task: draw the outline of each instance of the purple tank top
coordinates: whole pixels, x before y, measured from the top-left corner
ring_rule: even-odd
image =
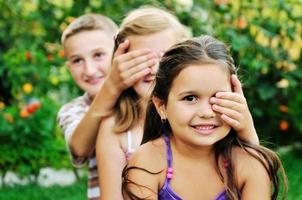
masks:
[[[159,192],[158,196],[158,200],[182,200],[182,198],[174,192],[170,186],[170,180],[171,180],[173,176],[172,159],[172,153],[170,144],[170,140],[169,136],[165,135],[164,134],[164,139],[166,144],[167,164],[168,166],[166,179],[164,185]],[[222,191],[215,199],[216,200],[226,200],[226,191]]]

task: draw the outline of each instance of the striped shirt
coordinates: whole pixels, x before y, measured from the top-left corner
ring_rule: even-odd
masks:
[[[91,103],[91,100],[86,93],[84,95],[76,98],[71,101],[63,106],[58,112],[57,119],[58,123],[63,131],[65,139],[69,152],[70,152],[69,145],[70,139],[75,129],[84,115],[88,110]],[[72,162],[73,166],[77,168],[83,167],[84,165],[88,163],[88,189],[87,194],[89,200],[94,200],[99,199],[100,193],[98,181],[98,177],[97,166],[95,156],[95,152],[88,157],[78,157],[70,153]]]

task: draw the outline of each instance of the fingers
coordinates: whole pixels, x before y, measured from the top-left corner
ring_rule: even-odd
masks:
[[[127,44],[122,43],[119,47],[120,48],[116,54],[113,60],[110,74],[114,83],[118,85],[120,89],[124,89],[132,86],[136,82],[140,79],[147,75],[151,73],[152,67],[156,65],[159,61],[158,55],[157,55],[148,49],[142,49],[136,50],[129,52],[124,53],[126,48]]]
[[[212,107],[214,111],[220,113],[221,115],[221,119],[226,122],[229,126],[233,127],[237,131],[242,129],[244,124],[243,119],[243,117],[241,113],[234,110],[223,107],[217,105],[213,105]]]
[[[151,67],[155,65],[158,61],[158,59],[154,57],[154,54],[147,54],[136,57],[129,61],[126,62],[125,61],[121,70],[121,76],[124,80],[127,85],[130,85],[137,81],[141,78],[145,76],[151,72]]]
[[[243,104],[246,104],[246,100],[244,96],[242,94],[231,92],[218,92],[216,93],[214,98],[217,99],[223,99],[227,100],[232,101]]]
[[[155,58],[156,56],[151,50],[147,49],[138,49],[140,50],[136,50],[129,52],[126,53],[121,56],[117,57],[116,60],[118,60],[120,62],[134,62],[134,65],[137,59],[139,60],[143,58],[140,57],[150,58],[154,58],[153,57]]]
[[[152,53],[146,53],[148,54],[144,54],[140,56],[133,57],[131,60],[127,61],[126,60],[127,66],[129,66],[130,67],[128,68],[141,66],[150,67],[156,64],[157,61],[158,63],[158,59],[154,56],[156,55]]]
[[[114,57],[116,57],[123,54],[127,52],[127,50],[129,47],[129,40],[126,39],[123,43],[120,44],[114,54]]]
[[[241,100],[235,99],[238,100],[237,102],[233,100],[223,99],[213,97],[210,99],[210,103],[213,104],[223,107],[231,109],[239,112],[243,110],[245,106],[246,105],[240,102],[244,101],[240,99]]]
[[[235,110],[230,109],[225,107],[219,106],[215,104],[213,105],[212,106],[213,110],[216,112],[226,115],[231,118],[233,119],[237,119],[237,121],[239,121],[241,117],[241,114]]]
[[[250,118],[248,108],[245,97],[241,94],[236,93],[232,92],[217,92],[215,96],[210,98],[210,103],[213,104],[212,107],[214,111],[221,114],[221,118],[228,124],[236,130],[238,131],[244,128],[245,125]]]
[[[234,92],[239,94],[243,95],[243,92],[241,83],[236,75],[232,74],[234,75],[231,75],[231,82]]]
[[[228,116],[224,114],[222,114],[221,117],[222,120],[226,122],[229,126],[233,127],[235,130],[239,130],[240,128],[240,124],[237,120],[233,119]]]
[[[145,68],[140,71],[138,71],[130,76],[128,76],[130,77],[124,80],[126,81],[124,81],[126,85],[130,87],[131,86],[139,80],[149,74],[150,74],[150,68]]]

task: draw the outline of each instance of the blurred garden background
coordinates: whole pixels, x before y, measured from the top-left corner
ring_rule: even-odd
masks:
[[[86,191],[86,176],[73,169],[70,163],[63,136],[56,124],[56,114],[60,106],[82,93],[74,84],[64,64],[64,53],[60,45],[60,36],[65,27],[76,17],[82,14],[90,12],[100,13],[109,16],[118,24],[129,11],[142,5],[152,5],[165,8],[175,14],[192,32],[194,36],[202,34],[212,34],[223,40],[229,45],[236,60],[236,64],[240,66],[240,77],[244,85],[244,91],[254,118],[256,128],[260,139],[265,145],[278,151],[283,161],[289,180],[289,193],[288,198],[293,200],[302,199],[302,129],[302,60],[301,56],[302,42],[302,0],[163,0],[159,1],[151,0],[0,0],[0,179],[0,199],[19,200],[32,199],[85,199]],[[75,173],[77,181],[67,186],[56,185],[45,187],[38,184],[38,179],[41,169],[49,168],[54,169],[67,169]],[[12,184],[7,181],[7,174],[13,172],[21,178],[29,180],[28,184]]]

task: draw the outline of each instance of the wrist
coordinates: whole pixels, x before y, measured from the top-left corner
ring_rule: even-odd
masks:
[[[102,87],[106,92],[108,94],[114,97],[119,97],[123,90],[120,86],[119,88],[120,84],[116,83],[117,82],[109,78],[107,79],[105,79],[105,80]]]

